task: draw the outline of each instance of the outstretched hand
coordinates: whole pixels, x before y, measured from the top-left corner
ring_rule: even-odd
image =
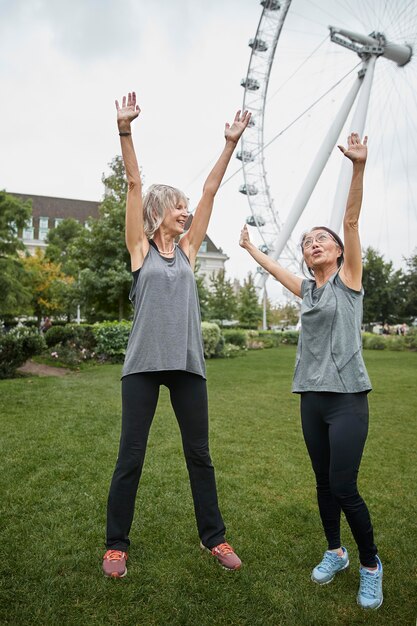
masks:
[[[115,102],[117,113],[117,121],[119,129],[124,128],[128,128],[133,120],[137,118],[140,112],[140,108],[136,103],[136,92],[129,92],[127,98],[123,95],[121,108],[117,99]]]
[[[367,158],[367,141],[369,137],[365,136],[362,144],[358,133],[351,133],[348,137],[348,146],[347,150],[343,145],[338,145],[338,147],[344,155],[348,158],[354,163],[365,163]]]
[[[250,244],[250,239],[248,229],[246,223],[242,228],[240,236],[239,243],[239,244],[242,248],[246,248],[247,245]]]
[[[225,124],[225,139],[237,143],[246,128],[247,127],[251,117],[251,113],[245,111],[241,116],[241,110],[238,110],[233,121],[232,126],[228,123]]]

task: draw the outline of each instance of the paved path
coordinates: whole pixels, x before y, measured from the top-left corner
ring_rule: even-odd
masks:
[[[42,364],[36,363],[28,359],[24,365],[20,367],[17,371],[26,374],[40,376],[56,376],[61,377],[71,373],[71,369],[61,368],[55,367]]]

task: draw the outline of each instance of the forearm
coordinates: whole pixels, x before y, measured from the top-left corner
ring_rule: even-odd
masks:
[[[344,227],[350,227],[357,228],[362,203],[363,193],[363,182],[365,166],[365,163],[353,163],[352,179],[348,195],[347,203],[344,218]]]
[[[136,155],[133,143],[132,136],[128,135],[129,136],[120,136],[122,155],[124,165],[127,179],[129,186],[129,190],[136,188],[138,189],[140,193],[142,188],[140,172]]]
[[[125,238],[127,247],[130,253],[135,247],[144,238],[143,221],[142,196],[142,186],[140,172],[131,135],[121,135],[120,137],[123,160],[128,184],[128,188],[126,204],[125,229]],[[130,126],[123,125],[119,125],[119,132],[130,132]]]
[[[237,143],[231,140],[227,140],[220,156],[207,178],[204,184],[203,193],[208,193],[214,196],[217,192],[221,183],[233,153],[236,147]]]
[[[280,282],[285,287],[298,296],[300,296],[302,279],[284,268],[276,261],[272,259],[267,255],[261,252],[253,243],[249,242],[244,245],[244,247],[259,265]]]

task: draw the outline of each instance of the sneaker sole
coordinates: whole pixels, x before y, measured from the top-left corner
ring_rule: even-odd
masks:
[[[219,560],[216,557],[216,560],[219,566],[226,571],[231,572],[240,570],[242,566],[242,563],[239,567],[232,569],[233,568],[228,568],[221,564]],[[200,541],[200,548],[202,551],[206,551],[212,556],[213,556],[210,549],[205,546]]]
[[[346,570],[349,566],[349,559],[344,566],[344,567],[339,570],[328,580],[322,582],[317,580],[313,577],[313,573],[311,576],[311,580],[317,584],[318,584],[321,586],[331,583],[334,579],[336,575],[337,574],[341,572]]]

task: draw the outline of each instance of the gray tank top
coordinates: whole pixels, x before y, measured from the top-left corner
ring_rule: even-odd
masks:
[[[163,259],[152,243],[142,266],[136,283],[132,286],[130,298],[134,306],[134,315],[132,327],[128,342],[122,376],[142,372],[173,370],[182,370],[206,377],[199,303],[196,283],[187,255],[177,246],[173,259]]]
[[[363,289],[359,292],[351,289],[344,285],[337,272],[321,287],[317,289],[315,281],[304,279],[301,289],[302,302],[301,309],[301,329],[298,344],[292,391],[298,393],[309,391],[351,393],[370,391],[371,385],[362,356],[361,324],[362,320]]]

